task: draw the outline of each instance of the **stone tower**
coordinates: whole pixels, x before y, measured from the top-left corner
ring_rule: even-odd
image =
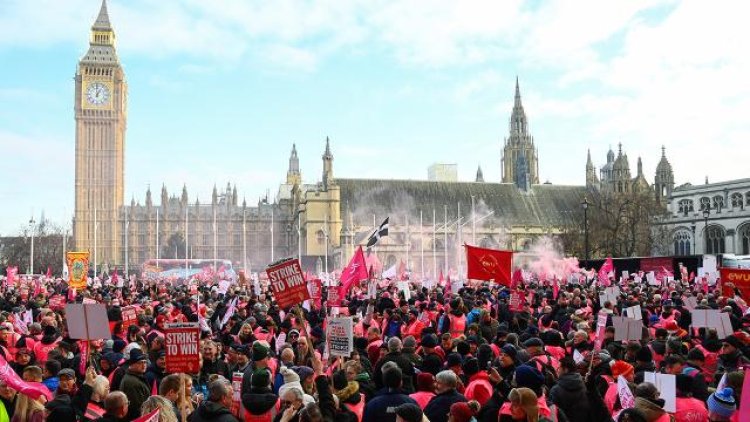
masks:
[[[292,186],[301,184],[301,173],[300,171],[298,154],[296,148],[296,144],[294,144],[290,156],[289,161],[289,165],[287,173],[286,182],[287,184]]]
[[[99,13],[91,29],[90,44],[88,51],[78,63],[75,79],[75,90],[74,105],[76,128],[75,169],[75,200],[74,233],[75,245],[78,250],[89,250],[91,262],[95,265],[120,263],[122,259],[119,248],[120,228],[117,223],[118,213],[124,202],[124,151],[126,124],[127,86],[123,69],[116,54],[115,35],[108,16],[106,0],[103,0]]]
[[[516,179],[515,174],[519,157],[523,155],[531,184],[539,184],[538,159],[538,152],[535,147],[533,137],[529,134],[527,118],[522,104],[518,79],[516,77],[515,95],[513,108],[509,126],[509,136],[505,140],[502,161],[502,183],[515,183]]]
[[[666,157],[664,145],[662,147],[662,156],[657,166],[656,171],[654,186],[656,197],[656,199],[662,203],[671,196],[674,185],[674,177],[672,167]]]
[[[590,151],[589,149],[587,154],[586,173],[586,186],[589,188],[599,188],[599,182],[598,178],[596,174],[596,169],[592,161]]]

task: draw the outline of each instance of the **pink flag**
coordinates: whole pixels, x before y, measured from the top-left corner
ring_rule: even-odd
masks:
[[[35,400],[44,395],[48,401],[52,399],[52,394],[42,383],[33,383],[27,382],[20,378],[18,374],[13,370],[5,359],[0,354],[0,377],[7,385],[20,393],[30,397]]]
[[[46,274],[46,278],[52,278],[52,273],[51,268],[52,267],[48,266]]]
[[[80,359],[79,367],[78,369],[80,374],[85,374],[86,370],[88,351],[89,344],[88,341],[79,341]]]
[[[6,282],[6,286],[15,285],[17,276],[18,269],[17,266],[13,267],[7,267],[6,270],[6,276],[7,274]]]
[[[346,292],[350,289],[353,284],[368,278],[368,274],[364,254],[360,246],[352,257],[350,261],[343,271],[340,278],[339,293],[339,297],[344,297]]]
[[[603,284],[609,285],[609,273],[614,272],[614,267],[613,262],[611,257],[608,257],[602,266],[599,270],[598,274],[599,282]]]
[[[138,418],[133,420],[133,422],[158,422],[159,420],[159,416],[160,410],[161,409],[157,408],[156,409],[149,413]]]

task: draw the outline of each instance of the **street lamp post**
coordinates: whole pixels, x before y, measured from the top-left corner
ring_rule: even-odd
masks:
[[[704,228],[705,248],[704,253],[708,253],[709,251],[709,247],[708,226],[708,219],[710,215],[710,212],[708,208],[705,208],[703,212],[704,221],[705,223]]]
[[[30,261],[29,270],[30,274],[34,274],[34,248],[35,226],[35,221],[32,215],[32,217],[29,221],[31,234],[30,253]]]
[[[125,225],[125,255],[124,276],[126,280],[128,278],[129,266],[129,223],[128,216],[126,216]]]
[[[588,222],[588,218],[587,211],[589,204],[587,198],[584,198],[581,204],[584,212],[584,233],[585,237],[584,240],[585,246],[584,244],[586,264],[587,264],[590,258],[589,253],[589,245]]]
[[[691,224],[692,235],[693,245],[693,254],[696,254],[696,222],[694,218]]]

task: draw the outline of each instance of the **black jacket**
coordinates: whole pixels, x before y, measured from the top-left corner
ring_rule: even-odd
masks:
[[[130,420],[130,419],[126,417],[124,418],[119,418],[113,415],[111,415],[107,413],[105,413],[101,418],[97,419],[96,418],[96,422],[126,422]]]
[[[410,394],[414,392],[414,386],[413,379],[415,375],[415,368],[411,361],[407,356],[400,352],[389,352],[380,360],[378,362],[374,371],[373,380],[379,389],[384,387],[382,376],[382,366],[387,362],[391,361],[396,363],[402,372],[402,384],[401,388],[406,394]]]
[[[454,390],[450,390],[450,391],[438,394],[430,400],[424,410],[424,415],[432,422],[447,422],[447,416],[450,411],[451,405],[458,402],[466,402],[467,400],[463,395]]]
[[[569,420],[584,422],[593,422],[587,395],[587,391],[583,379],[579,373],[565,373],[560,377],[555,385],[550,389],[549,400],[564,411]]]
[[[326,376],[322,375],[315,378],[316,389],[318,392],[318,403],[324,422],[357,422],[358,420],[357,416],[342,404],[337,409],[336,404],[330,389],[328,379]]]
[[[231,414],[230,410],[218,403],[210,401],[204,401],[190,416],[188,419],[191,422],[239,422],[235,416]]]
[[[264,414],[275,406],[279,399],[280,398],[269,389],[252,389],[247,393],[243,393],[241,396],[242,403],[246,411],[253,415],[259,415]]]

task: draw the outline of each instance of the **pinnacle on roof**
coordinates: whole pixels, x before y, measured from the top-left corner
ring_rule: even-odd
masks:
[[[92,27],[92,29],[101,30],[112,30],[111,24],[109,19],[106,0],[102,0],[101,7],[97,18]]]
[[[515,95],[514,103],[514,107],[522,107],[521,100],[521,98],[518,75],[517,77],[516,75]]]
[[[296,143],[293,143],[293,146],[291,154],[294,157],[298,156],[297,155]]]
[[[477,170],[476,177],[475,181],[483,183],[485,181],[484,179],[482,170],[480,165]]]
[[[324,155],[323,159],[324,158],[332,158],[332,154],[330,148],[330,141],[328,135],[326,138],[326,145]]]
[[[588,149],[587,154],[587,162],[586,166],[588,167],[592,167],[593,169],[593,163],[591,157],[590,149]]]

